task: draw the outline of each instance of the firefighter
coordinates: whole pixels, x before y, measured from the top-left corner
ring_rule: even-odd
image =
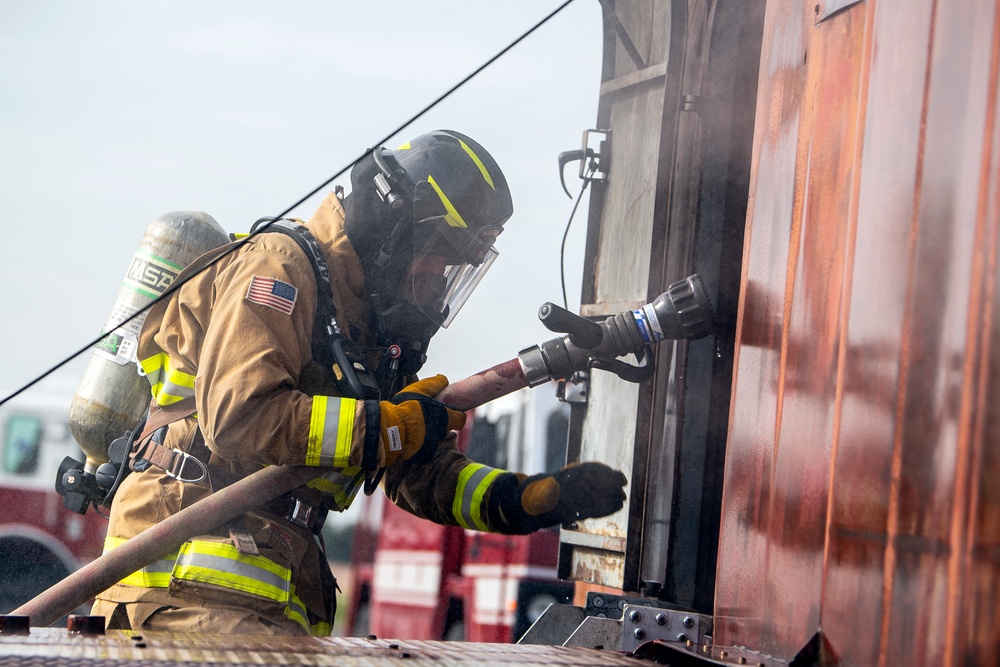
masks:
[[[316,246],[301,246],[291,233],[257,233],[235,248],[209,253],[184,273],[190,276],[173,296],[151,308],[140,335],[138,360],[152,387],[151,411],[175,411],[174,420],[144,441],[111,506],[106,552],[211,493],[268,465],[315,466],[315,480],[181,546],[177,552],[134,573],[98,596],[93,613],[106,616],[110,629],[328,636],[334,619],[336,585],[318,537],[328,510],[344,511],[361,488],[380,483],[390,499],[409,512],[435,522],[478,530],[519,533],[617,511],[624,503],[624,475],[601,464],[587,463],[532,477],[480,465],[457,452],[454,430],[462,428],[466,416],[433,399],[449,382],[441,375],[416,380],[432,335],[451,320],[496,257],[494,242],[513,210],[505,178],[490,154],[470,138],[453,131],[434,131],[392,150],[377,147],[351,170],[351,193],[332,192],[304,225]],[[332,304],[320,303],[321,270],[302,249],[317,246],[326,267]],[[360,356],[353,365],[322,353],[333,348],[324,336]],[[327,311],[337,326],[315,327]]]

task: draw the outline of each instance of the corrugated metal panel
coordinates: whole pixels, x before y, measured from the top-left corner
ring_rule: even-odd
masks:
[[[64,629],[33,629],[29,636],[0,636],[0,667],[126,667],[130,665],[179,664],[189,667],[204,665],[291,665],[372,667],[394,665],[414,667],[427,664],[466,665],[478,667],[482,665],[565,666],[635,666],[635,659],[618,652],[589,649],[548,646],[339,638],[325,639],[156,633],[141,634],[111,631],[104,636],[69,635]]]

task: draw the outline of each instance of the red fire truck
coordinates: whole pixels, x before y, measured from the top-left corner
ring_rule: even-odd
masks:
[[[574,584],[556,579],[558,534],[554,529],[525,536],[509,536],[444,527],[416,518],[376,494],[356,501],[363,504],[361,517],[355,529],[352,553],[354,580],[346,628],[348,634],[495,642],[516,641],[550,603],[571,601]],[[479,408],[460,435],[459,445],[472,459],[495,467],[532,473],[560,467],[565,463],[569,406],[556,399],[554,385],[533,390],[522,390]]]
[[[67,420],[72,392],[32,390],[0,406],[0,612],[9,612],[101,554],[107,521],[93,511],[84,516],[64,510],[62,499],[54,490],[53,473],[67,455],[82,460],[83,455],[70,434]],[[10,392],[0,391],[0,395],[5,396]]]

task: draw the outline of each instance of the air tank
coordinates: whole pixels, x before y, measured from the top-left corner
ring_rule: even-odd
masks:
[[[142,313],[125,322],[149,304],[170,286],[181,270],[202,254],[228,242],[229,237],[216,220],[206,213],[194,211],[178,211],[161,215],[149,224],[131,261],[114,305],[102,332],[107,334],[94,348],[70,408],[69,423],[71,433],[87,457],[85,471],[92,472],[107,459],[107,446],[138,423],[149,403],[151,393],[148,381],[138,373],[136,358],[138,338],[146,313]]]

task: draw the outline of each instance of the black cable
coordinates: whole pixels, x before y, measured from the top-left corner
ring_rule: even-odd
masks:
[[[562,240],[560,254],[560,270],[563,300],[565,309],[569,311],[566,287],[565,272],[565,247],[571,225],[572,222],[583,195],[597,169],[596,162],[592,159],[589,165],[588,172],[583,179],[583,184],[575,202],[565,229]]]
[[[567,0],[497,53],[407,120],[372,145],[380,146],[424,115],[488,67],[573,2],[575,0]],[[169,297],[183,285],[184,281],[175,283],[144,307],[133,314],[50,368],[9,395],[0,400],[0,406],[22,393],[74,359],[92,348],[107,336],[119,328],[127,324],[159,302]],[[272,219],[280,219],[312,197],[349,170],[371,151],[367,150]],[[240,247],[258,233],[263,231],[269,225],[265,224],[251,234],[234,243],[228,251],[221,254],[200,270],[205,269]],[[189,280],[201,271],[188,276]]]

